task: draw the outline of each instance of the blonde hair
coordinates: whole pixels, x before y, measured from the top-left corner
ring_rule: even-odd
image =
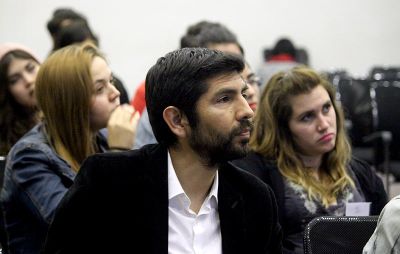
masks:
[[[67,161],[74,170],[78,171],[80,164],[90,155],[96,152],[95,133],[91,130],[89,116],[92,96],[94,93],[94,88],[91,73],[91,67],[93,59],[97,56],[104,58],[100,53],[96,47],[91,44],[84,44],[82,45],[70,45],[55,52],[41,65],[36,82],[36,93],[38,105],[43,112],[46,131],[49,139],[55,150],[63,159]]]
[[[281,72],[276,74],[271,78],[261,96],[260,103],[255,118],[255,127],[250,140],[250,145],[253,150],[268,158],[272,158],[276,159],[278,168],[283,176],[290,181],[301,186],[306,190],[309,199],[319,199],[327,207],[349,186],[354,187],[354,183],[347,172],[347,166],[351,158],[351,148],[344,127],[344,118],[342,110],[335,100],[335,92],[334,88],[328,81],[311,69],[303,66],[300,66],[286,72]],[[307,170],[302,161],[296,148],[288,123],[292,113],[292,109],[289,98],[301,94],[308,93],[317,86],[322,86],[328,93],[336,114],[337,128],[336,144],[334,149],[323,156],[321,167],[323,173],[319,181],[310,175],[310,170]]]

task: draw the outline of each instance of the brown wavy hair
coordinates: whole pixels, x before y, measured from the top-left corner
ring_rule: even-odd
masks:
[[[283,176],[288,180],[304,187],[308,194],[309,199],[319,199],[326,206],[335,201],[338,196],[348,187],[354,187],[354,183],[347,172],[347,166],[351,157],[351,147],[346,134],[344,124],[344,116],[342,111],[335,99],[335,89],[328,81],[311,69],[306,67],[300,66],[292,69],[286,72],[280,72],[276,74],[271,78],[261,96],[260,103],[255,118],[255,127],[250,140],[250,145],[253,150],[270,159],[276,160],[278,168]],[[321,167],[322,171],[321,178],[318,180],[310,175],[310,170],[307,170],[300,157],[295,145],[289,126],[289,120],[292,114],[292,108],[290,102],[290,97],[308,93],[318,86],[322,86],[328,93],[336,114],[337,128],[336,144],[334,149],[323,156]]]
[[[9,88],[10,82],[8,78],[8,70],[13,60],[18,59],[31,60],[39,64],[35,57],[23,50],[13,50],[6,54],[0,61],[0,155],[6,155],[14,144],[39,121],[38,112],[37,107],[27,107],[18,103],[10,92]]]
[[[54,52],[42,65],[39,71],[36,82],[36,93],[38,105],[43,112],[46,132],[51,143],[58,154],[69,163],[74,170],[78,171],[81,163],[90,155],[95,153],[97,149],[95,139],[95,133],[91,130],[89,116],[91,104],[91,99],[94,92],[94,87],[90,71],[93,59],[97,56],[104,58],[95,46],[91,44],[84,44],[82,45],[71,45]]]

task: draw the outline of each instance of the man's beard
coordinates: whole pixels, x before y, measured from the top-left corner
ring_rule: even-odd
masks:
[[[218,130],[210,127],[199,124],[196,127],[192,128],[192,133],[189,139],[189,143],[193,150],[197,152],[207,166],[212,167],[228,161],[241,158],[247,155],[249,149],[248,145],[249,139],[244,137],[240,142],[234,143],[234,139],[240,135],[246,128],[251,131],[253,124],[249,119],[245,119],[241,121],[239,126],[234,128],[228,133],[222,133]]]

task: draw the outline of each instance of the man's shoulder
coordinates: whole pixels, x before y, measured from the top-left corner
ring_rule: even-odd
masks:
[[[159,159],[160,156],[166,155],[166,149],[163,149],[160,145],[154,144],[146,145],[139,149],[135,149],[127,151],[109,152],[104,153],[100,153],[90,156],[89,156],[87,160],[96,161],[102,162],[100,163],[112,164],[117,163],[115,164],[126,165],[127,162],[138,162],[143,161],[154,160]]]
[[[225,177],[227,182],[228,181],[239,189],[245,193],[251,193],[266,194],[270,195],[270,187],[256,176],[252,174],[230,162],[228,162],[225,166],[222,171],[222,177]]]
[[[165,149],[159,145],[151,144],[153,145],[147,145],[139,149],[121,152],[111,152],[96,154],[88,157],[82,165],[77,178],[82,179],[88,178],[93,179],[98,179],[123,178],[124,176],[131,175],[150,174],[164,165],[166,166],[167,157],[167,153]]]

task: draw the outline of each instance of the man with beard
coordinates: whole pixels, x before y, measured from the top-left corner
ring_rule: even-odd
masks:
[[[185,48],[170,53],[160,58],[147,74],[146,99],[150,120],[158,144],[148,145],[138,150],[116,153],[95,155],[87,159],[76,178],[75,182],[60,205],[49,231],[44,253],[152,253],[156,254],[205,253],[241,253],[281,253],[281,230],[277,218],[276,202],[270,188],[255,177],[233,166],[227,161],[246,156],[253,113],[246,100],[248,86],[240,76],[245,64],[240,57],[202,48]]]

